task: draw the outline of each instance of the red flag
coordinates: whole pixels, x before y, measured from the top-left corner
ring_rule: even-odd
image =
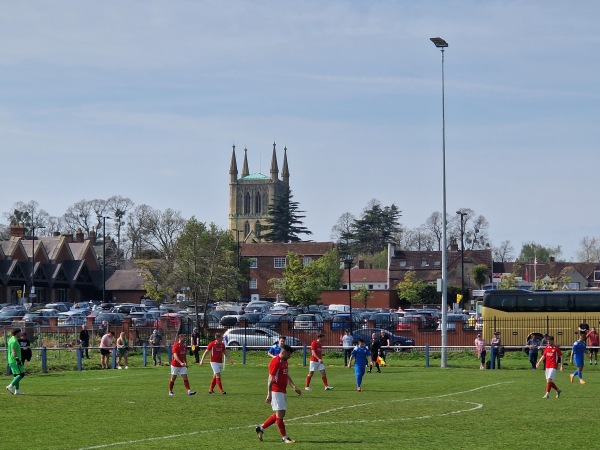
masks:
[[[525,271],[525,278],[528,283],[530,281],[529,276],[528,266],[527,268],[526,266]]]

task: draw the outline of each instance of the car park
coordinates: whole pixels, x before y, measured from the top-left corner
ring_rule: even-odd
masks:
[[[368,317],[368,321],[374,322],[375,327],[379,328],[383,328],[387,330],[393,330],[397,328],[398,322],[399,317],[395,314],[391,313],[384,313],[378,312],[380,313],[375,313]]]
[[[35,323],[41,325],[45,325],[48,323],[47,319],[42,316],[39,312],[29,312],[24,315],[21,319],[22,322],[29,323],[27,322]]]
[[[263,313],[246,313],[241,316],[239,323],[240,321],[240,326],[255,326],[257,322],[259,322],[261,318],[265,316],[265,314]]]
[[[121,313],[106,312],[102,312],[96,316],[94,320],[94,325],[100,325],[103,321],[107,321],[108,324],[118,324],[122,323],[126,315]]]
[[[279,340],[280,334],[270,329],[258,328],[232,328],[224,332],[223,339],[229,349],[237,349],[241,346],[245,345],[249,347],[257,347],[268,348]],[[286,336],[286,344],[292,346],[301,346],[302,342],[297,338]]]
[[[221,326],[226,327],[237,327],[243,315],[235,314],[230,314],[222,316],[219,322]]]
[[[417,329],[422,330],[426,329],[429,325],[429,322],[424,315],[406,315],[402,317],[398,317],[397,322],[396,330],[401,331],[410,331],[416,322]]]
[[[4,308],[2,312],[0,312],[0,325],[11,325],[13,321],[22,319],[21,318],[25,315],[26,311],[19,309],[10,309]]]
[[[359,329],[362,325],[358,316],[353,313],[352,318],[353,316],[352,326],[350,326],[350,314],[342,313],[338,313],[333,316],[331,320],[331,328],[339,330],[348,329],[352,328],[353,329]]]
[[[413,339],[402,336],[396,336],[387,330],[383,330],[390,340],[392,346],[395,351],[410,351],[415,344]],[[352,335],[355,342],[362,338],[367,346],[371,344],[372,334],[375,333],[378,339],[380,337],[382,329],[376,328],[366,328],[353,331]]]
[[[65,302],[57,302],[53,303],[49,303],[45,305],[45,308],[50,309],[55,309],[59,311],[60,312],[68,312],[70,309],[71,305]]]
[[[132,323],[137,327],[150,327],[154,325],[154,323],[158,316],[148,312],[131,312],[127,317],[131,318]]]

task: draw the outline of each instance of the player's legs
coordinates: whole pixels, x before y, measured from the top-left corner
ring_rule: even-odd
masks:
[[[320,372],[322,379],[324,385],[326,389],[330,387],[329,386],[325,369],[324,368],[320,370]]]

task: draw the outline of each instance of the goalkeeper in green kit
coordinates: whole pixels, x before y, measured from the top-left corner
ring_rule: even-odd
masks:
[[[7,357],[9,366],[14,377],[11,383],[6,388],[6,390],[15,395],[25,395],[19,388],[20,381],[25,375],[24,365],[21,359],[21,347],[18,341],[22,331],[18,328],[16,328],[12,331],[12,335],[8,342],[8,346]]]

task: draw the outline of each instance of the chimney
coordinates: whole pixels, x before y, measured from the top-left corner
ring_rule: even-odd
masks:
[[[24,237],[25,235],[25,227],[23,223],[20,223],[16,224],[11,224],[10,233],[11,237]]]
[[[458,244],[456,240],[457,239],[452,239],[451,242],[450,247],[450,251],[453,252],[458,252]]]
[[[63,233],[61,236],[64,237],[67,243],[72,243],[74,242],[72,234]]]
[[[358,268],[360,269],[364,269],[365,267],[365,261],[363,260],[359,260],[358,263]]]
[[[89,239],[91,243],[92,246],[96,244],[96,233],[94,228],[92,228],[89,233]]]
[[[76,232],[75,238],[77,243],[83,243],[84,241],[84,234],[81,229],[82,228],[78,228]]]
[[[550,256],[550,262],[555,262],[555,257],[554,256]]]

